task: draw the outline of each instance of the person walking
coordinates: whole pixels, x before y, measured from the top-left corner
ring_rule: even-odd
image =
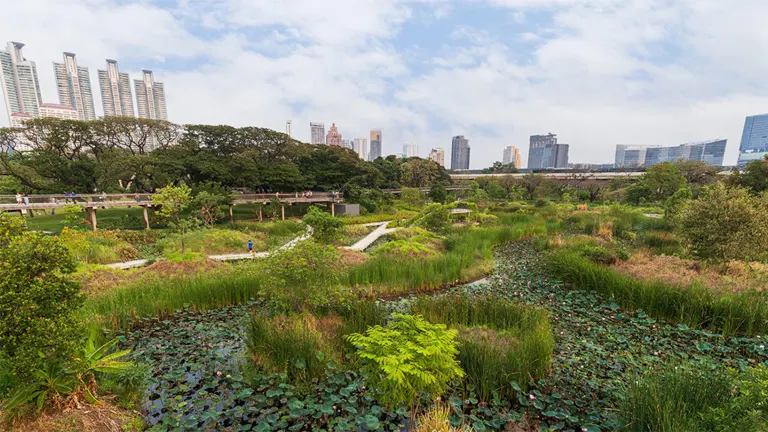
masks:
[[[18,191],[15,196],[17,205],[21,205],[22,203],[22,196]]]
[[[76,204],[76,194],[73,190],[71,193],[72,203],[75,204]]]
[[[24,192],[23,197],[23,201],[24,205],[29,205],[29,198],[26,192],[25,194]]]
[[[70,200],[70,192],[66,191],[65,190],[64,196],[65,194],[65,204],[69,204]]]
[[[249,239],[247,243],[248,252],[252,254],[253,252],[253,244],[252,240]]]

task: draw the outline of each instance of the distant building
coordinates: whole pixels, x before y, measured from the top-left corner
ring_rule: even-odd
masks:
[[[682,144],[675,146],[650,146],[628,145],[617,145],[616,150],[614,168],[629,168],[646,167],[665,162],[673,162],[677,160],[695,160],[702,161],[715,166],[722,166],[726,147],[728,140],[715,140],[703,142]]]
[[[408,158],[413,157],[418,157],[418,146],[416,143],[410,142],[406,142],[403,147],[403,151],[404,157]]]
[[[534,170],[538,169],[567,168],[568,162],[569,144],[558,144],[557,139],[557,135],[550,133],[546,135],[534,135],[530,137],[528,164],[527,168]]]
[[[10,114],[10,124],[11,128],[20,128],[24,127],[25,122],[34,118],[31,114],[20,112]],[[29,141],[22,133],[17,133],[15,141],[12,146],[12,150],[21,152],[26,151],[31,151],[32,149],[31,143]]]
[[[369,154],[370,148],[367,139],[363,137],[355,137],[354,140],[354,146],[355,150],[358,154],[361,159],[366,161],[369,160]]]
[[[444,149],[440,148],[433,148],[430,152],[430,153],[428,158],[443,167],[445,167],[445,153]]]
[[[97,70],[99,80],[104,116],[131,117],[135,117],[129,74],[124,72],[119,72],[117,61],[113,60],[107,59],[107,70]]]
[[[451,169],[454,170],[468,170],[470,162],[470,152],[469,141],[463,136],[454,136],[452,140]]]
[[[326,137],[326,144],[328,145],[341,146],[342,142],[342,136],[339,132],[334,122],[332,125]]]
[[[134,84],[136,93],[136,99],[138,111],[138,117],[141,118],[159,120],[168,120],[166,98],[163,83],[154,81],[153,72],[150,70],[142,70],[142,80],[134,80]]]
[[[89,72],[87,67],[78,66],[75,54],[70,52],[63,52],[63,63],[53,62],[59,100],[60,104],[73,107],[77,111],[80,120],[95,120],[96,116],[94,106],[92,90]]]
[[[311,135],[311,139],[310,143],[312,144],[319,145],[326,144],[325,128],[324,123],[316,123],[310,122]]]
[[[369,161],[373,161],[378,158],[382,156],[382,130],[370,130],[370,150],[368,158]]]
[[[80,120],[80,113],[72,106],[61,104],[42,104],[39,106],[40,118],[56,118],[64,120]]]
[[[354,141],[352,140],[342,140],[342,147],[348,149],[352,150],[356,152],[358,152],[357,151],[354,145]]]
[[[742,169],[749,161],[763,159],[768,153],[768,114],[751,116],[746,117],[745,123],[741,140],[739,152],[738,165]]]
[[[22,49],[25,44],[18,42],[8,42],[5,51],[0,51],[0,87],[2,88],[7,111],[10,121],[10,116],[15,113],[26,113],[35,117],[39,116],[38,108],[42,100],[39,82],[35,62],[27,60],[23,55]]]
[[[287,136],[292,137],[292,122],[291,120],[287,120],[286,123],[286,135],[289,135]]]
[[[518,169],[522,168],[521,163],[521,158],[520,153],[518,148],[514,146],[508,146],[504,149],[502,162],[504,165],[508,165],[513,164],[514,167]]]

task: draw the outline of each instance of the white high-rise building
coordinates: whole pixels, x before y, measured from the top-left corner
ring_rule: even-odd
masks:
[[[5,51],[0,51],[0,85],[3,91],[7,112],[10,120],[12,113],[27,113],[36,118],[39,114],[39,106],[42,100],[35,62],[26,60],[23,55],[22,50],[24,44],[19,42],[8,42]]]
[[[142,80],[134,80],[138,115],[139,118],[158,120],[168,120],[167,112],[166,99],[163,83],[154,81],[152,70],[142,70]]]
[[[286,134],[290,137],[292,137],[292,122],[291,120],[287,120],[286,123]]]
[[[445,150],[442,148],[433,148],[430,153],[429,155],[429,159],[435,162],[440,165],[440,166],[445,167]]]
[[[106,59],[107,70],[98,70],[98,75],[102,101],[104,112],[104,116],[131,117],[135,117],[131,87],[129,73],[119,72],[117,61],[109,59]]]
[[[358,154],[360,158],[367,161],[369,155],[370,149],[369,144],[367,139],[362,137],[355,137],[354,140],[354,149]]]
[[[410,158],[411,157],[417,157],[418,155],[418,145],[414,143],[411,142],[407,143],[403,146],[403,153],[404,157]]]
[[[310,144],[321,145],[326,144],[326,137],[324,123],[316,123],[310,122],[311,136]]]
[[[78,66],[74,53],[63,52],[63,63],[53,62],[59,99],[60,104],[70,106],[76,109],[80,120],[95,120],[96,118],[89,72],[87,67]]]

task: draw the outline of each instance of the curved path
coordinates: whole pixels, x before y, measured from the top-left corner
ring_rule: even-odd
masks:
[[[209,255],[207,258],[218,261],[231,261],[248,259],[261,258],[268,256],[270,252],[243,253],[238,253],[214,255]],[[150,261],[146,259],[107,264],[107,267],[126,270],[127,269],[146,266]],[[308,227],[307,231],[303,234],[295,238],[278,249],[279,250],[291,249],[298,243],[307,239],[312,236],[312,228]]]
[[[383,236],[396,230],[396,228],[387,228],[387,225],[392,221],[388,221],[384,222],[380,222],[369,224],[364,224],[367,226],[378,226],[377,228],[360,240],[351,246],[344,247],[348,250],[358,251],[362,251],[369,247],[372,244],[379,238]]]

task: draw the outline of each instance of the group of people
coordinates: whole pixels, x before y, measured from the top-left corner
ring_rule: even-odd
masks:
[[[26,192],[22,194],[18,192],[17,192],[15,196],[17,205],[29,205],[29,197]]]
[[[313,193],[311,192],[313,191],[303,191],[301,194],[301,198],[311,198]]]

